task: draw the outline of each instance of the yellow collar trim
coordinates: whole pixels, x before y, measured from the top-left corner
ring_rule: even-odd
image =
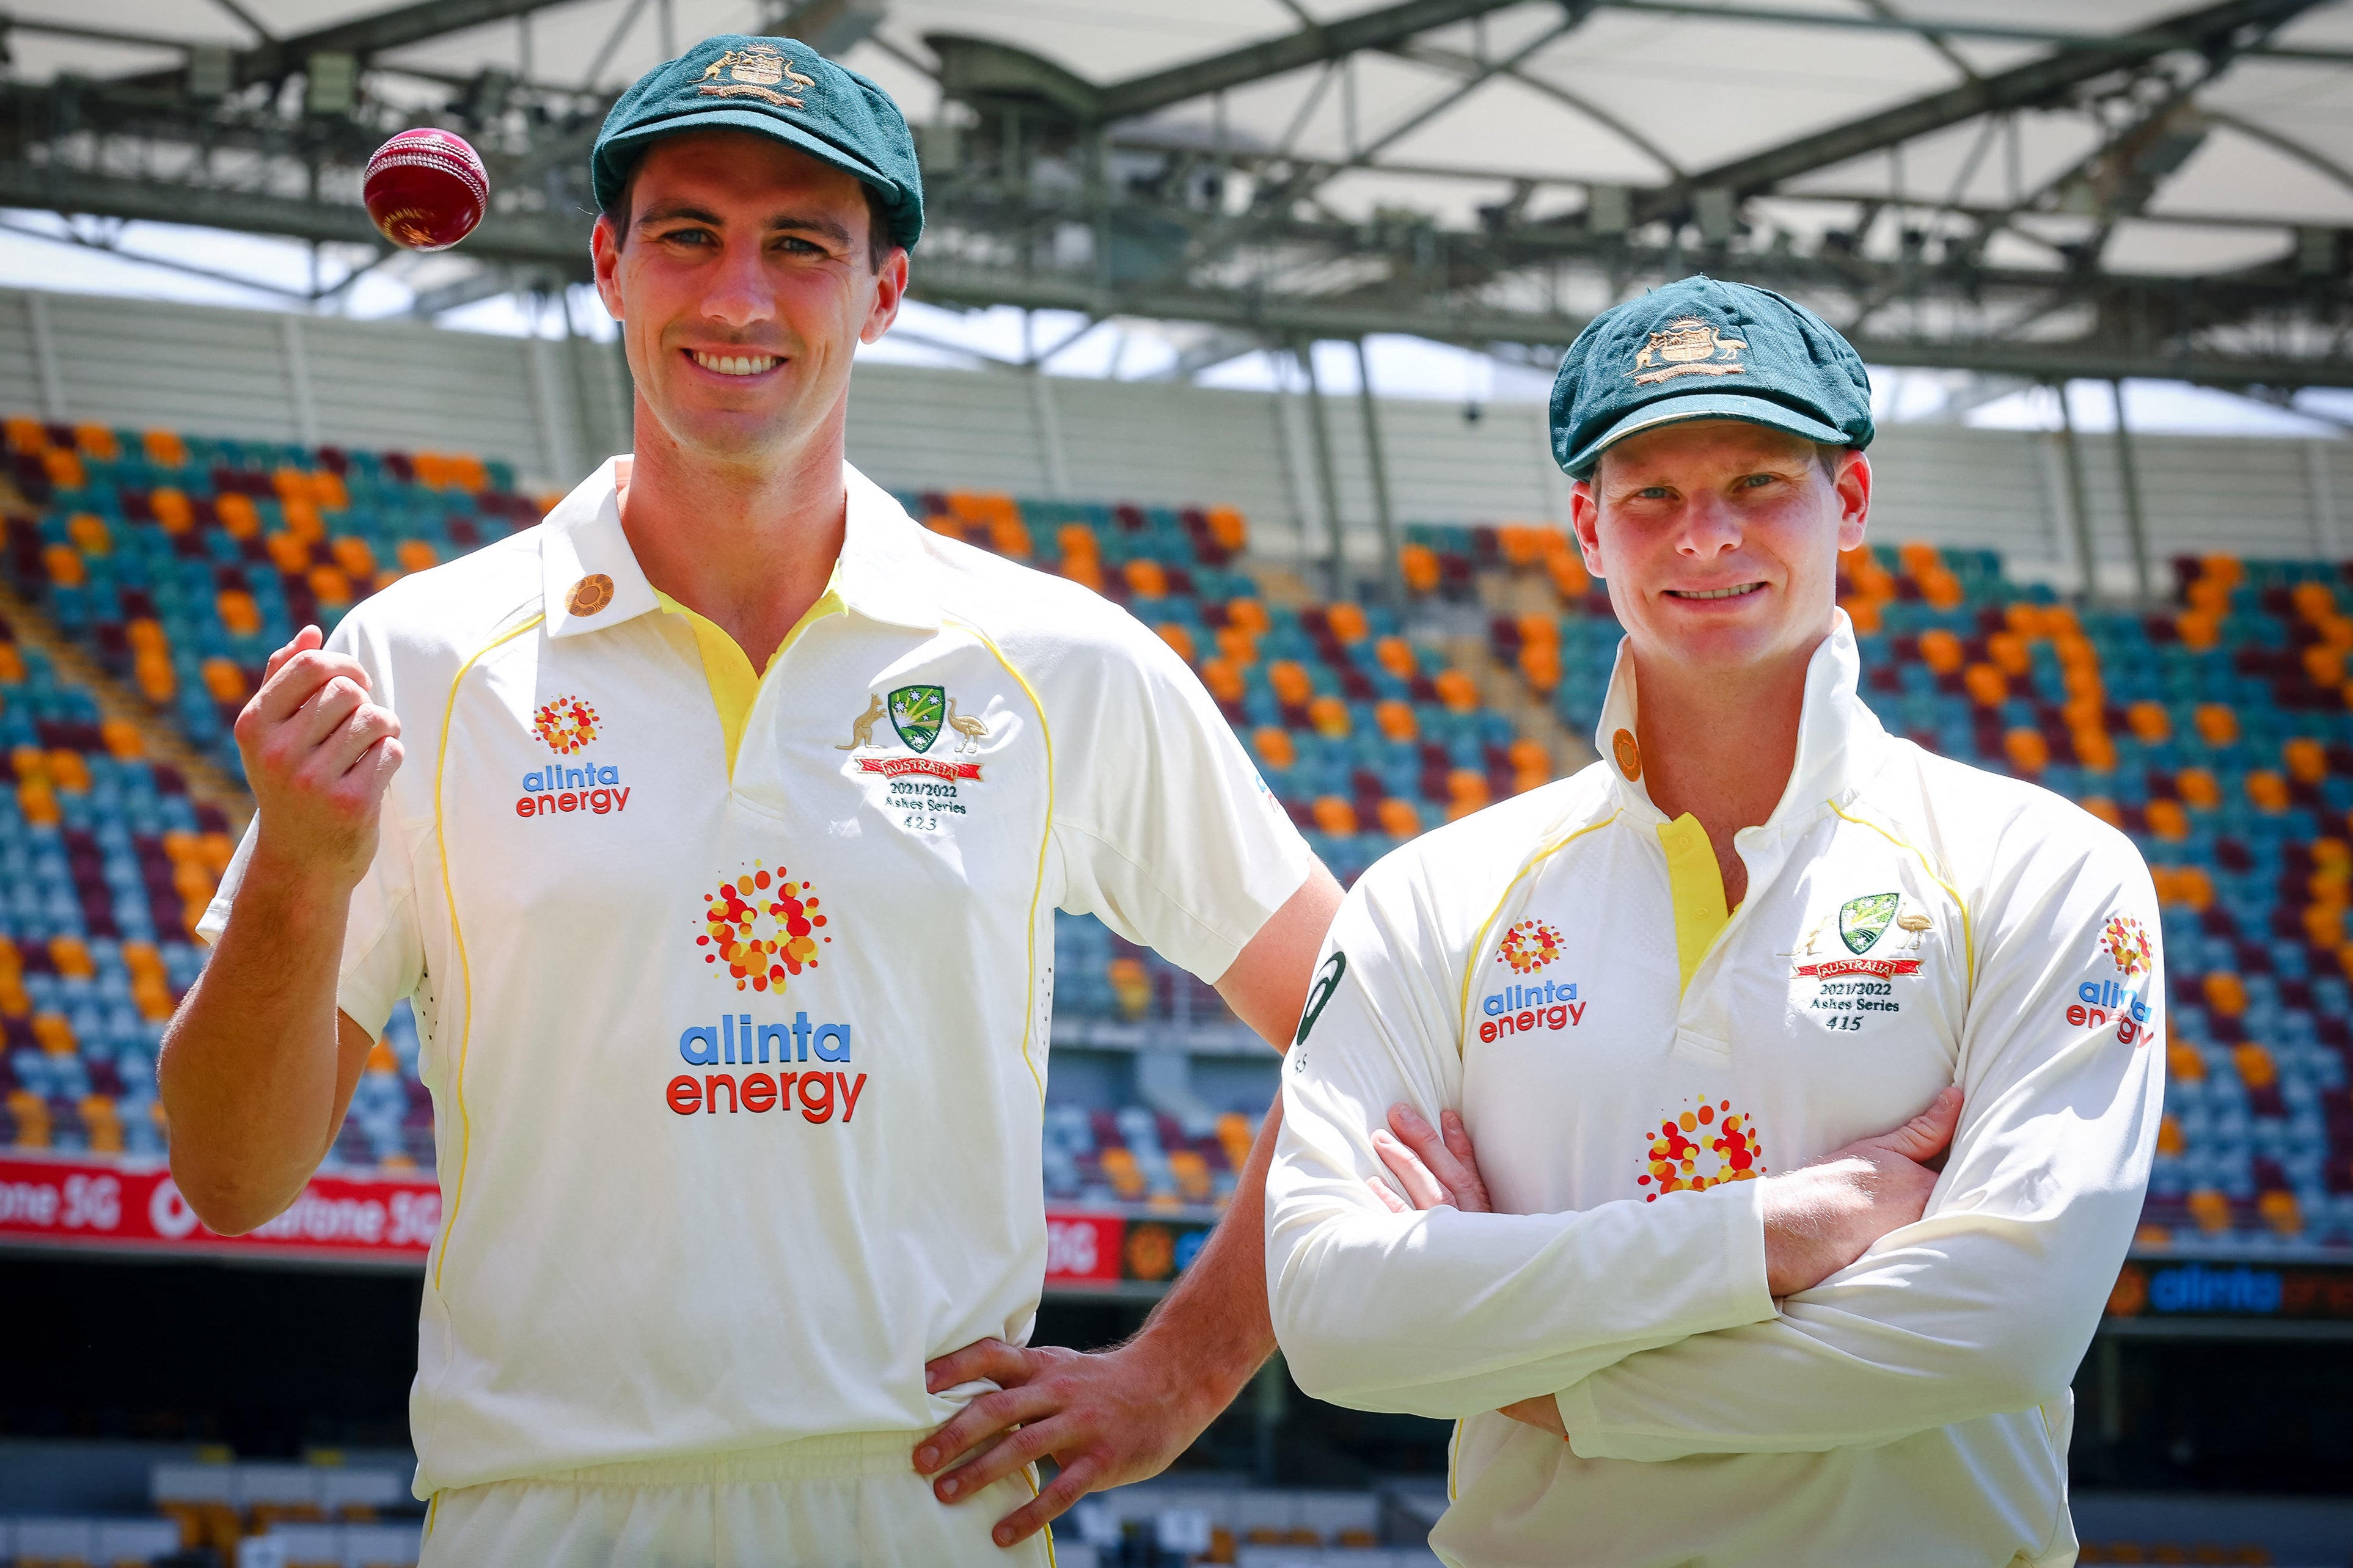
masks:
[[[786,635],[760,673],[755,673],[746,654],[729,633],[710,619],[658,589],[653,592],[661,611],[684,617],[693,631],[709,688],[723,731],[726,770],[732,779],[742,738],[764,679],[774,673],[786,650],[808,626],[823,617],[847,610],[840,590],[841,566],[837,559],[825,591]]]
[[[1658,825],[1656,830],[1666,857],[1682,987],[1685,991],[1704,958],[1729,921],[1721,869],[1705,830],[1694,816],[1687,812],[1670,822]]]

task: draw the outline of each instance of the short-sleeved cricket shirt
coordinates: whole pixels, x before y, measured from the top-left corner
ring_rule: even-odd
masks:
[[[428,1266],[412,1415],[420,1492],[610,1463],[727,1452],[828,1434],[928,1429],[958,1403],[925,1393],[925,1360],[983,1337],[1025,1338],[1039,1295],[1046,1248],[1040,1157],[1055,908],[1088,913],[1212,980],[1305,879],[1312,857],[1191,672],[1153,633],[1094,593],[923,531],[887,493],[849,470],[846,539],[831,586],[757,678],[724,634],[659,595],[638,567],[619,521],[616,458],[527,532],[394,585],[360,606],[334,634],[403,721],[406,756],[389,790],[375,862],[353,900],[338,1001],[371,1032],[413,995],[435,1107],[445,1216]],[[245,851],[204,921],[208,937],[226,925]]]

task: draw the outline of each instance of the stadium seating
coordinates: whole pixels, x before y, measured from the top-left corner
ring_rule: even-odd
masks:
[[[2169,1094],[2143,1240],[2353,1243],[2353,1105],[2347,1093],[2353,892],[2353,581],[2332,564],[2185,558],[2162,609],[2070,608],[2045,587],[2010,581],[1991,553],[1910,544],[1842,558],[1839,590],[1862,641],[1865,696],[1891,730],[1951,755],[2046,784],[2136,837],[2156,872],[2170,970]],[[1124,604],[1198,669],[1278,798],[1344,881],[1416,833],[1551,777],[1544,731],[1590,733],[1620,637],[1605,593],[1558,531],[1539,525],[1409,528],[1399,566],[1412,601],[1482,612],[1499,679],[1451,666],[1386,606],[1318,603],[1249,556],[1247,523],[1233,510],[1033,500],[976,491],[904,491],[899,499],[930,528],[1088,584]],[[548,501],[518,495],[512,474],[470,458],[293,447],[7,419],[1,473],[36,512],[9,529],[0,573],[215,760],[235,769],[227,726],[271,649],[305,618],[329,624],[385,582],[536,521]],[[226,821],[121,723],[0,626],[0,1131],[18,1146],[151,1152],[160,1147],[151,1079],[157,1028],[202,962],[188,932],[230,853]],[[1229,1189],[1262,1105],[1216,1104],[1214,1130],[1099,1094],[1054,1104],[1044,1151],[1049,1194],[1173,1209],[1217,1204]],[[1088,918],[1056,917],[1059,1016],[1177,1030],[1237,1027],[1212,989]],[[350,1165],[428,1166],[432,1121],[405,1008],[370,1064],[331,1158]]]
[[[356,452],[45,423],[21,416],[5,420],[4,461],[16,488],[40,514],[36,527],[11,529],[4,570],[17,590],[40,603],[61,627],[90,644],[113,674],[132,682],[230,772],[240,766],[228,726],[256,684],[268,656],[306,621],[332,628],[355,602],[404,573],[422,569],[539,521],[546,503],[516,494],[506,465],[444,455]]]
[[[2156,610],[2068,607],[2046,587],[2009,582],[1990,552],[1872,546],[1841,560],[1840,596],[1856,624],[1864,673],[1862,695],[1889,730],[1946,754],[2045,784],[2132,835],[2151,866],[2162,908],[2169,989],[2168,1094],[2142,1240],[2353,1243],[2353,1102],[2347,1098],[2353,870],[2353,691],[2346,662],[2353,645],[2353,574],[2330,563],[2243,562],[2224,555],[2176,560],[2174,602]],[[1606,595],[1559,531],[1535,527],[1409,529],[1400,563],[1410,591],[1427,598],[1514,608],[1490,620],[1493,652],[1579,733],[1596,723],[1620,635]]]

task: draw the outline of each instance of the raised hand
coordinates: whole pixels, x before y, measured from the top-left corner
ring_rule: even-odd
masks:
[[[260,815],[255,854],[301,879],[327,875],[343,891],[359,883],[374,857],[383,796],[403,757],[399,721],[390,710],[367,700],[372,682],[358,662],[346,655],[324,650],[319,627],[307,626],[269,658],[261,685],[237,719],[234,731]]]

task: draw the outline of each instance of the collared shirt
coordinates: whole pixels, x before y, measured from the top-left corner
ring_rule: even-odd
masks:
[[[375,862],[351,901],[339,1005],[372,1033],[413,995],[435,1107],[444,1216],[429,1259],[412,1417],[420,1492],[602,1464],[728,1452],[818,1435],[928,1429],[962,1402],[925,1393],[924,1361],[982,1337],[1027,1337],[1046,1260],[1041,1143],[1055,908],[1086,912],[1212,980],[1304,879],[1311,857],[1193,675],[1154,634],[1094,593],[922,531],[888,494],[849,471],[846,534],[833,584],[757,677],[722,630],[662,605],[628,548],[607,464],[532,531],[394,585],[359,606],[335,634],[403,721],[406,758],[389,788]],[[244,867],[239,858],[205,921],[221,930]]]
[[[2071,1382],[2133,1235],[2160,1118],[2162,973],[2151,879],[2129,840],[2050,792],[1949,762],[1886,734],[1854,694],[1858,656],[1845,616],[1810,661],[1798,752],[1788,789],[1767,821],[1736,835],[1750,890],[1732,912],[1701,825],[1661,813],[1641,781],[1632,661],[1622,649],[1590,769],[1418,839],[1374,867],[1343,903],[1286,1072],[1283,1129],[1269,1188],[1269,1275],[1277,1334],[1303,1389],[1343,1405],[1456,1418],[1451,1507],[1431,1541],[1450,1563],[2055,1565],[2073,1558],[2064,1496]],[[1901,1123],[1956,1082],[1967,1095],[1958,1132],[1924,1215],[1813,1289],[1777,1302],[1767,1289],[1759,1181]],[[1497,1214],[1391,1214],[1365,1185],[1384,1171],[1367,1138],[1397,1100],[1464,1116]],[[1556,1394],[1567,1443],[1493,1412]]]

